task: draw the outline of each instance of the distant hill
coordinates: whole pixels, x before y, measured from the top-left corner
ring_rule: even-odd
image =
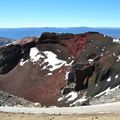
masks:
[[[74,34],[81,33],[90,31],[94,31],[109,35],[109,36],[114,37],[120,37],[120,28],[97,28],[81,27],[75,27],[61,28],[47,27],[43,27],[41,28],[0,28],[0,37],[3,37],[15,39],[20,39],[28,36],[32,37],[30,36],[40,36],[41,33],[46,32],[53,32],[68,33],[76,33]]]
[[[14,41],[13,39],[6,38],[0,37],[0,46],[4,46],[2,45],[8,44]]]

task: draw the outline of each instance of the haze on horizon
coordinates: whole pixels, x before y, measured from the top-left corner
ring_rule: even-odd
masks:
[[[58,0],[60,1],[54,0],[1,0],[0,3],[1,7],[0,8],[0,13],[1,17],[0,24],[0,28],[15,28],[34,27],[79,27],[83,26],[90,27],[120,27],[120,11],[119,7],[120,5],[120,1],[118,0],[75,0]]]

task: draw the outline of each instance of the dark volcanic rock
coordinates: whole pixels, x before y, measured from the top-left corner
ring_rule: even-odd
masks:
[[[47,33],[43,33],[40,38],[27,38],[23,41],[19,41],[12,45],[0,48],[0,64],[1,74],[5,74],[0,81],[0,89],[11,93],[15,95],[23,97],[31,101],[36,102],[40,102],[44,106],[49,106],[53,105],[60,106],[65,106],[84,105],[89,104],[89,100],[100,93],[106,94],[108,88],[109,92],[113,88],[119,85],[120,81],[119,77],[120,75],[120,43],[118,39],[114,39],[105,35],[95,32],[90,32],[82,34],[69,34]]]
[[[36,46],[36,42],[34,38],[32,39],[34,40],[31,40],[32,38],[30,40],[26,41],[25,40],[27,39],[23,40],[21,41],[23,42],[18,41],[14,41],[16,42],[10,44],[10,45],[0,47],[0,74],[5,74],[7,73],[16,66],[22,57],[23,57],[28,53],[29,53],[30,48]],[[24,40],[25,42],[23,45]]]
[[[8,72],[16,66],[19,61],[21,57],[22,53],[21,47],[19,45],[13,46],[15,45],[11,45],[7,46],[4,46],[0,48],[0,74],[4,74]]]

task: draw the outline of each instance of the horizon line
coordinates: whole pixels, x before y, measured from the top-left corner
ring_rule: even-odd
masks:
[[[81,26],[76,27],[72,26],[74,27],[69,26],[71,27],[0,27],[0,29],[19,29],[32,28],[114,28],[112,29],[117,28],[115,29],[119,28],[120,28],[120,27],[99,27],[95,26],[97,27],[91,27],[83,26],[79,27]]]

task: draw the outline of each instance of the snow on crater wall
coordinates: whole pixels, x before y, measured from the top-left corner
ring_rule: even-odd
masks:
[[[24,59],[21,59],[20,64],[20,66],[22,66],[26,63],[29,61],[27,60],[24,61]]]
[[[43,52],[47,58],[44,60],[44,63],[48,63],[47,66],[52,66],[48,68],[50,69],[48,70],[53,71],[61,67],[61,66],[66,64],[66,61],[61,60],[57,58],[57,55],[50,51],[46,51],[44,52]]]
[[[31,48],[30,51],[30,58],[32,62],[36,62],[40,60],[40,58],[44,58],[44,56],[42,56],[39,52],[39,50],[35,47],[33,48]]]
[[[120,43],[120,42],[119,38],[115,38],[114,37],[113,42]]]
[[[30,61],[34,64],[36,64],[36,63],[43,67],[42,70],[45,70],[46,69],[50,71],[53,71],[63,66],[63,65],[66,66],[70,65],[74,62],[72,60],[70,64],[67,64],[67,62],[63,60],[57,58],[57,55],[51,51],[40,51],[35,47],[34,47],[30,49],[30,55],[29,53],[30,59]],[[23,66],[25,63],[29,61],[29,60],[23,61],[25,60],[21,59],[20,66]]]

